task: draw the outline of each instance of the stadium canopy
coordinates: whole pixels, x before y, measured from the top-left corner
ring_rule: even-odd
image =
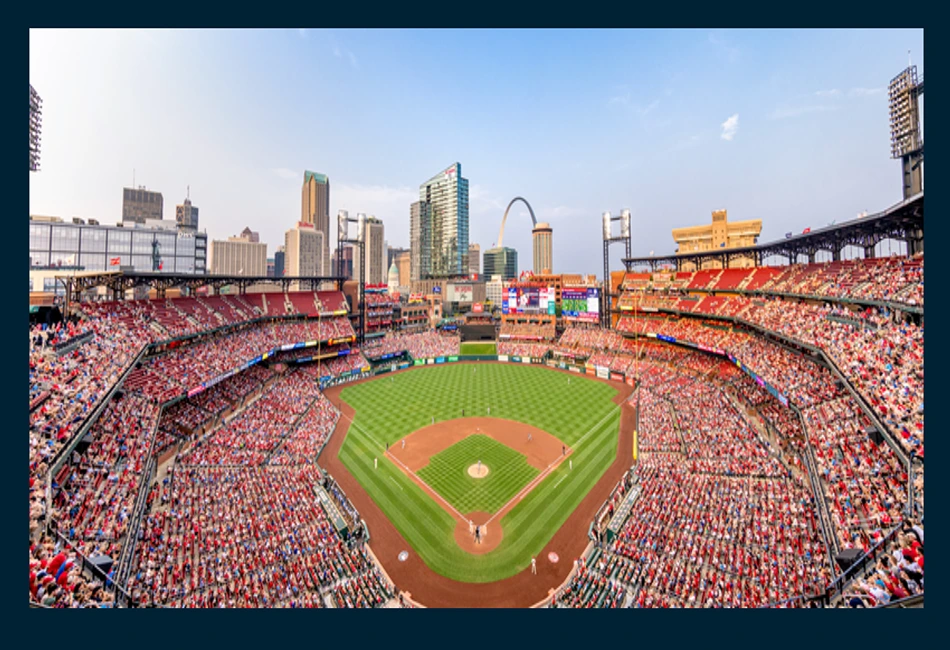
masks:
[[[809,262],[814,262],[816,253],[820,251],[830,252],[834,261],[840,260],[841,251],[848,246],[864,248],[865,257],[873,257],[874,247],[882,241],[890,239],[908,242],[908,251],[912,254],[923,251],[924,223],[924,194],[922,192],[881,212],[818,228],[807,228],[801,233],[787,235],[784,239],[754,246],[659,256],[628,258],[621,260],[628,272],[647,266],[653,271],[664,265],[673,266],[678,272],[686,264],[692,263],[696,269],[702,268],[703,263],[712,260],[720,262],[724,268],[728,268],[731,261],[737,259],[752,260],[755,266],[762,266],[765,259],[776,256],[786,258],[789,264],[797,263],[801,256],[806,256]]]

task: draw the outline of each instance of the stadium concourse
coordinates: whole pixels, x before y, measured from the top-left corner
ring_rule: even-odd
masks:
[[[500,342],[499,353],[629,385],[628,408],[636,410],[635,458],[621,480],[611,485],[577,557],[564,558],[570,575],[530,605],[561,607],[876,607],[923,598],[923,258],[919,257],[721,271],[628,273],[622,286],[615,329],[570,325],[552,340],[548,332],[509,332],[548,340]],[[408,362],[459,355],[459,338],[437,332],[391,333],[359,347],[340,291],[79,303],[76,318],[55,327],[30,329],[30,603],[42,607],[393,607],[431,604],[423,592],[406,599],[373,552],[374,534],[342,486],[321,468],[321,456],[342,417],[323,392],[331,386],[372,376],[390,354]],[[527,566],[509,585],[533,579]],[[374,297],[373,308],[389,307],[384,298]]]

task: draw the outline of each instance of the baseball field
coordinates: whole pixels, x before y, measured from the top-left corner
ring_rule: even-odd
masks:
[[[355,411],[338,458],[427,566],[436,573],[459,582],[482,583],[505,579],[524,570],[567,519],[616,458],[621,409],[614,401],[618,391],[608,384],[540,367],[493,364],[457,364],[423,367],[345,387],[339,397]],[[476,544],[469,534],[469,520],[481,525],[485,533],[483,544]]]

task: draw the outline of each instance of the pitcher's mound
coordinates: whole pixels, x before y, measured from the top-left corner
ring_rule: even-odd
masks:
[[[483,478],[489,474],[489,468],[485,465],[474,464],[469,467],[467,471],[470,476],[478,479]]]

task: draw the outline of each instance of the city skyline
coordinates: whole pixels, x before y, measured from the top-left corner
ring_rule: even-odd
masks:
[[[409,205],[418,198],[419,180],[457,159],[471,180],[470,240],[490,249],[505,203],[522,194],[559,234],[553,250],[560,272],[595,273],[602,268],[598,216],[605,210],[632,209],[633,255],[673,253],[672,229],[697,224],[714,209],[724,206],[736,220],[763,219],[762,241],[886,208],[900,200],[899,162],[889,159],[886,84],[907,63],[907,50],[923,74],[922,30],[607,30],[428,30],[422,40],[416,30],[253,31],[201,30],[30,30],[30,82],[43,97],[43,170],[30,176],[30,213],[114,222],[121,220],[120,188],[143,186],[178,200],[189,187],[210,240],[228,236],[234,222],[249,223],[273,252],[299,216],[301,172],[315,168],[335,180],[329,209],[375,214],[387,224],[387,238],[393,246],[409,246]],[[532,242],[526,211],[513,210],[506,244],[527,255]],[[293,78],[304,70],[303,58],[320,93],[300,87]],[[443,49],[454,63],[429,65],[428,46]],[[189,88],[189,104],[170,101],[183,83]],[[609,55],[591,46],[607,38],[612,42]],[[174,220],[172,199],[162,217]],[[335,249],[335,232],[326,244]]]

